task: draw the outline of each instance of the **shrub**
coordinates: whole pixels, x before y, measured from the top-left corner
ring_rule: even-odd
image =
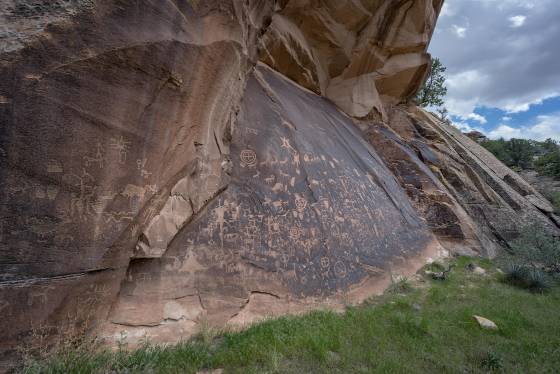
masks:
[[[482,359],[480,364],[481,368],[488,370],[494,371],[503,369],[503,361],[501,357],[497,354],[493,352],[489,351],[488,350]]]
[[[512,253],[518,263],[535,268],[539,268],[548,272],[552,272],[557,268],[560,263],[560,239],[554,237],[548,233],[541,227],[537,225],[531,225],[523,228],[521,236],[511,245]]]
[[[521,235],[511,246],[511,256],[507,259],[507,263],[504,268],[505,274],[504,280],[508,283],[520,287],[536,292],[544,292],[552,287],[554,279],[557,276],[560,269],[560,240],[547,233],[543,228],[536,225],[532,225],[523,229]]]
[[[505,281],[512,285],[530,290],[534,292],[538,292],[543,293],[552,287],[552,283],[548,274],[540,269],[530,267],[530,266],[514,263],[509,263],[505,269]]]
[[[405,293],[413,289],[413,288],[408,278],[404,277],[398,277],[395,280],[392,276],[391,278],[391,285],[388,287],[387,292],[389,293],[396,294]]]

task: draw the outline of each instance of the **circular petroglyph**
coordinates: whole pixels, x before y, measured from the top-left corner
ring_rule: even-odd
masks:
[[[299,238],[301,234],[301,230],[297,227],[293,226],[294,227],[290,227],[289,232],[289,236],[293,239],[297,239]]]
[[[240,156],[241,161],[246,165],[250,167],[255,166],[256,164],[257,159],[256,154],[253,150],[247,149],[241,151]]]
[[[335,275],[339,278],[345,278],[347,274],[347,272],[346,265],[341,261],[337,261],[334,265],[334,271]]]
[[[295,199],[295,203],[296,209],[300,212],[301,212],[306,208],[307,204],[307,200],[301,197],[296,197]]]

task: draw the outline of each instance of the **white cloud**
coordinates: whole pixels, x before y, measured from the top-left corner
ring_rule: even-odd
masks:
[[[504,116],[503,118],[502,116],[502,121],[507,121],[505,122],[512,120],[512,117],[510,116]]]
[[[465,38],[466,34],[467,28],[456,25],[452,25],[452,31],[460,38]]]
[[[532,139],[541,141],[550,138],[560,140],[560,112],[552,115],[542,115],[537,117],[537,121],[534,125],[518,128],[514,128],[505,124],[502,124],[487,134],[489,138],[495,139],[503,137],[504,139],[517,138]]]
[[[509,17],[510,25],[510,27],[515,28],[522,27],[525,22],[527,17],[523,15],[519,15],[515,16]]]
[[[475,113],[470,113],[467,117],[467,119],[470,119],[478,122],[481,124],[485,124],[487,123],[487,119],[483,116]]]
[[[469,132],[476,131],[483,133],[484,133],[483,129],[482,129],[478,127],[472,126],[466,122],[462,121],[452,121],[452,125],[460,130],[465,133]]]
[[[501,124],[496,128],[488,133],[487,136],[492,139],[497,139],[502,138],[506,139],[517,138],[521,138],[521,129],[517,128],[514,128],[504,124]]]
[[[518,113],[528,111],[532,105],[538,105],[542,104],[544,100],[560,96],[559,92],[552,92],[554,93],[540,94],[535,98],[525,98],[526,101],[514,100],[507,100],[502,103],[501,108],[505,110],[508,113]]]
[[[439,58],[447,68],[447,80],[448,92],[444,102],[450,113],[465,120],[478,107],[498,108],[510,113],[516,113],[526,111],[548,98],[560,96],[560,70],[557,65],[560,60],[560,48],[554,48],[560,38],[560,8],[557,0],[447,0],[444,16],[439,18],[436,31],[430,44],[430,53]],[[510,28],[509,25],[518,25],[522,23],[520,27]]]
[[[442,9],[441,9],[439,17],[451,16],[455,14],[454,13],[449,4],[448,2],[444,3]]]

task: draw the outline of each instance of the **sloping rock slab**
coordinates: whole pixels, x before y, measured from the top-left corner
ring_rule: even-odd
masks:
[[[369,297],[374,283],[381,284],[389,269],[403,272],[416,270],[414,260],[430,255],[435,248],[432,234],[414,210],[401,187],[349,118],[338,111],[332,103],[292,83],[266,67],[260,66],[249,80],[231,143],[232,181],[225,191],[209,202],[205,209],[179,232],[161,258],[136,260],[132,262],[112,316],[108,336],[117,336],[121,326],[145,326],[148,320],[153,328],[138,327],[153,339],[158,340],[158,329],[167,329],[170,322],[164,304],[192,295],[198,295],[205,319],[218,325],[236,318],[251,301],[266,298],[269,306],[261,314],[283,313],[303,309],[286,307],[291,302],[301,306],[336,298],[344,292],[356,292],[367,284]],[[122,311],[134,309],[134,304],[151,315],[135,315]],[[175,311],[173,321],[189,319],[185,306],[185,316]],[[249,306],[253,316],[257,308]]]

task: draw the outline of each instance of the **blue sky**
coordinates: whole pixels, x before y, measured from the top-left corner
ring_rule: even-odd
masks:
[[[447,78],[448,94],[445,101],[455,125],[465,131],[476,129],[493,138],[503,137],[507,138],[518,137],[542,140],[551,137],[560,140],[560,21],[560,0],[446,0],[429,49],[434,57],[439,57],[447,68]]]

